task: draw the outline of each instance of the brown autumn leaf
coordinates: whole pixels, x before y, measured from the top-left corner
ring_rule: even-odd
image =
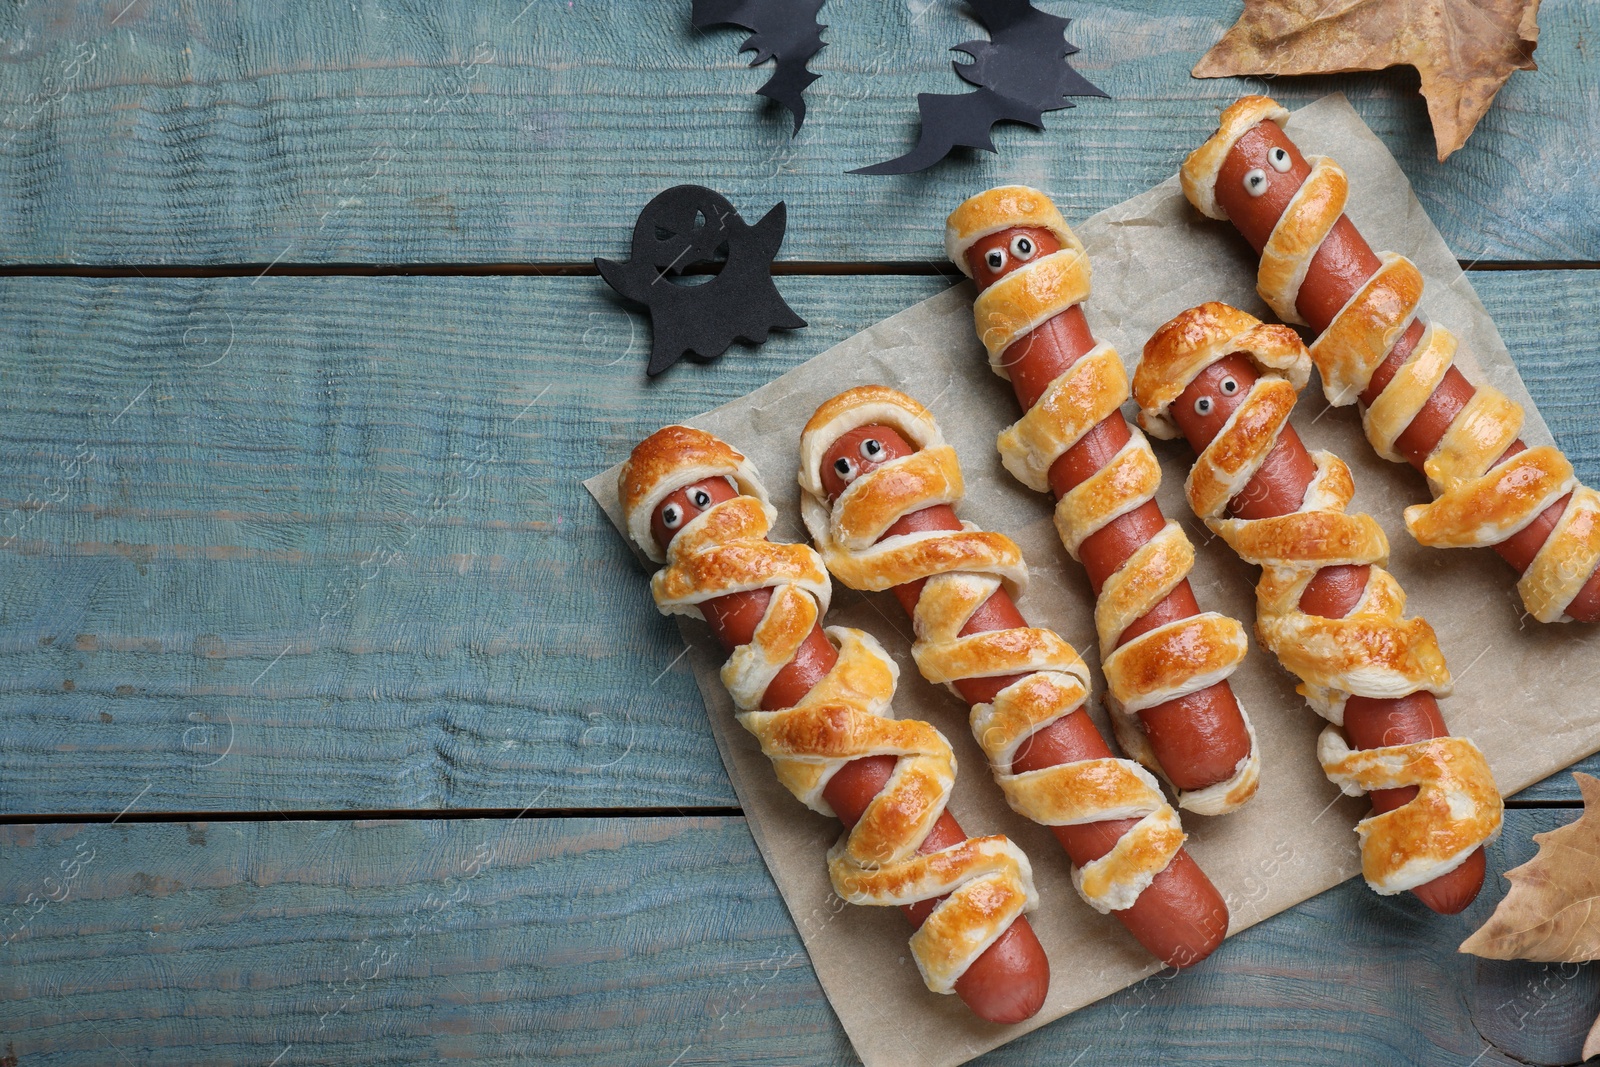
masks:
[[[1582,816],[1571,824],[1532,837],[1539,850],[1532,860],[1504,874],[1513,885],[1486,923],[1460,946],[1460,951],[1492,959],[1524,959],[1549,962],[1580,962],[1600,958],[1600,780],[1583,773],[1574,773],[1586,807]]]
[[[1419,71],[1441,162],[1462,146],[1514,69],[1537,70],[1532,54],[1537,44],[1539,0],[1247,0],[1240,19],[1192,70],[1193,77],[1206,78],[1251,74],[1290,75],[1370,71],[1406,63]]]

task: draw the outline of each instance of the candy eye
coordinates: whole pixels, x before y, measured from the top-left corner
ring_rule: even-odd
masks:
[[[704,489],[695,489],[690,494],[690,500],[695,507],[703,510],[710,506],[712,502],[710,494]]]
[[[1281,173],[1289,171],[1291,167],[1291,159],[1288,152],[1283,147],[1273,147],[1269,153],[1269,162],[1275,170]]]
[[[681,525],[684,517],[682,509],[675,503],[669,503],[661,510],[661,519],[664,527],[670,530],[677,530]]]
[[[1245,189],[1250,196],[1257,197],[1263,195],[1269,184],[1264,170],[1257,168],[1251,170],[1244,176],[1243,183]]]
[[[1016,235],[1010,245],[1010,253],[1019,260],[1026,261],[1032,258],[1036,251],[1036,246],[1032,239],[1025,235]]]
[[[1207,416],[1212,412],[1213,406],[1213,400],[1207,396],[1203,396],[1196,399],[1194,403],[1194,412],[1202,417]]]
[[[835,460],[834,469],[841,480],[848,484],[854,480],[858,472],[858,465],[852,458],[845,456]]]
[[[1005,250],[997,248],[989,250],[985,256],[985,261],[988,267],[992,271],[997,272],[1004,268],[1008,259]]]
[[[884,454],[884,448],[881,442],[870,438],[862,441],[859,451],[862,457],[869,461],[877,460]]]
[[[1237,393],[1239,386],[1236,380],[1231,376],[1223,379],[1219,385],[1220,390],[1224,395],[1231,396]]]

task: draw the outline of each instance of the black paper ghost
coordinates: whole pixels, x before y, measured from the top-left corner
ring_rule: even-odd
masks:
[[[971,55],[973,63],[951,62],[955,73],[978,90],[961,94],[918,93],[921,124],[917,145],[903,156],[850,172],[862,174],[900,174],[922,170],[942,160],[956,145],[995,152],[990,133],[994,123],[1010,120],[1042,130],[1042,112],[1074,107],[1067,96],[1107,96],[1073,69],[1065,59],[1079,49],[1065,40],[1064,31],[1071,20],[1036,10],[1028,0],[968,0],[976,18],[990,33],[991,41],[969,41],[951,49]]]
[[[781,201],[753,227],[746,224],[728,200],[713,190],[699,185],[682,185],[665,190],[646,205],[635,224],[629,261],[620,263],[597,257],[594,262],[602,278],[622,296],[648,306],[654,336],[647,374],[655,376],[686,356],[706,362],[722,354],[735,339],[761,345],[771,329],[798,329],[808,325],[787,306],[769,274],[786,229],[786,205]],[[714,263],[724,258],[720,272],[703,283],[687,285],[670,280],[697,265]]]
[[[815,18],[826,0],[693,0],[692,23],[698,30],[728,23],[746,29],[753,34],[740,45],[740,53],[754,50],[757,54],[749,65],[753,67],[775,58],[775,68],[771,77],[757,92],[789,110],[794,118],[791,136],[799,132],[807,110],[802,92],[820,76],[807,70],[807,63],[824,45],[820,35],[824,27]]]

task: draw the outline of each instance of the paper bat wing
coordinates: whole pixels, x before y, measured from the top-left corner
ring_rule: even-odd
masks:
[[[1051,111],[1073,106],[1066,97],[1107,95],[1073,69],[1067,59],[1080,50],[1065,39],[1064,33],[1071,20],[1047,14],[1031,7],[1025,0],[974,0],[974,11],[991,33],[991,41],[969,41],[953,48],[972,56],[973,62],[952,64],[958,76],[974,86],[993,89],[1005,97],[1038,106],[1041,111]]]
[[[791,136],[797,134],[803,123],[806,113],[806,105],[802,92],[820,77],[806,68],[806,59],[793,59],[779,55],[772,77],[758,89],[757,93],[788,109],[793,117]]]
[[[739,51],[756,51],[751,67],[775,59],[774,72],[757,93],[788,109],[793,117],[792,134],[798,132],[804,120],[806,109],[803,93],[820,76],[806,69],[808,62],[824,45],[820,32],[826,28],[815,20],[825,0],[694,0],[692,22],[697,29],[704,29],[717,25],[735,25],[750,31],[752,35],[743,42]]]
[[[919,93],[918,98],[921,126],[917,144],[906,155],[850,172],[874,175],[910,173],[924,169],[940,161],[955,147],[962,146],[995,152],[990,133],[994,124],[1007,120],[1025,123],[1042,129],[1042,114],[1039,108],[1005,97],[991,89],[983,88],[966,94],[941,94]]]

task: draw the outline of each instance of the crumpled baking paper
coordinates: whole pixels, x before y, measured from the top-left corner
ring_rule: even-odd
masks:
[[[961,770],[949,808],[970,835],[1004,832],[1028,851],[1041,900],[1030,919],[1052,962],[1050,997],[1035,1018],[1002,1027],[977,1020],[957,997],[928,993],[908,953],[909,927],[897,909],[846,906],[831,894],[824,854],[841,832],[838,823],[809,812],[779,786],[754,739],[740,728],[717,671],[725,656],[702,622],[679,622],[719,748],[759,848],[793,917],[833,1008],[865,1064],[957,1065],[1160,970],[1114,917],[1094,913],[1071,889],[1069,861],[1051,833],[1009,811],[969,730],[965,703],[921,679],[909,654],[912,626],[890,594],[857,594],[837,584],[828,623],[859,627],[878,637],[901,665],[896,715],[930,721],[953,742]],[[957,514],[1017,539],[1032,570],[1020,608],[1032,624],[1056,628],[1089,660],[1097,678],[1092,710],[1107,737],[1089,586],[1081,568],[1065,554],[1052,525],[1052,500],[1023,488],[999,463],[994,437],[1019,416],[1009,385],[991,373],[971,322],[972,286],[966,282],[871,327],[745,397],[691,420],[745,452],[758,466],[780,515],[773,540],[802,540],[795,467],[800,429],[820,402],[858,383],[892,384],[929,406],[962,461],[968,493]],[[1524,615],[1511,570],[1489,551],[1442,551],[1419,547],[1402,526],[1403,507],[1429,499],[1425,482],[1412,468],[1380,460],[1362,436],[1357,408],[1328,409],[1314,379],[1293,420],[1308,448],[1332,450],[1350,463],[1358,488],[1352,509],[1373,513],[1389,536],[1392,569],[1409,594],[1408,611],[1433,623],[1455,679],[1455,693],[1441,703],[1451,730],[1471,737],[1487,754],[1502,792],[1512,793],[1600,749],[1600,627],[1539,624]],[[1315,760],[1315,741],[1324,724],[1295,693],[1293,680],[1255,643],[1232,681],[1258,732],[1263,766],[1260,792],[1242,811],[1215,819],[1183,813],[1189,849],[1226,897],[1235,933],[1360,873],[1355,823],[1369,810],[1366,800],[1340,797]],[[1145,340],[1168,318],[1204,300],[1222,300],[1273,321],[1254,289],[1256,257],[1227,223],[1204,219],[1185,202],[1175,177],[1078,225],[1093,266],[1093,293],[1084,307],[1097,338],[1115,345],[1131,369]],[[1490,381],[1525,406],[1529,444],[1551,440],[1487,312],[1393,158],[1338,94],[1295,111],[1286,128],[1306,153],[1329,154],[1347,170],[1351,186],[1348,213],[1376,250],[1398,251],[1414,259],[1427,280],[1423,312],[1456,332],[1462,343],[1458,363],[1473,381]],[[1253,624],[1255,570],[1194,519],[1181,490],[1193,457],[1185,443],[1153,441],[1165,475],[1158,499],[1167,516],[1185,523],[1199,552],[1192,582],[1200,604]],[[620,531],[615,466],[585,483]],[[639,610],[654,610],[641,570]],[[943,235],[928,234],[930,255]],[[1212,131],[1195,128],[1196,146]]]

